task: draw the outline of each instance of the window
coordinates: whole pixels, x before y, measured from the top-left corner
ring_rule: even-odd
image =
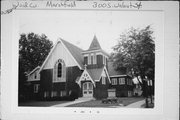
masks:
[[[106,64],[106,58],[107,57],[103,56],[103,64],[107,65]]]
[[[53,71],[53,82],[65,82],[66,75],[66,71],[65,64],[63,60],[59,59],[55,64]]]
[[[104,77],[102,77],[102,84],[105,85],[106,83],[106,78]]]
[[[119,78],[119,83],[120,85],[125,84],[125,78]]]
[[[148,80],[147,82],[148,86],[152,86],[153,85],[152,80]]]
[[[132,85],[132,83],[131,79],[127,79],[127,85]]]
[[[60,95],[61,97],[66,96],[66,91],[60,91]]]
[[[38,93],[39,91],[39,86],[41,85],[37,84],[34,84],[34,93]]]
[[[93,57],[94,58],[92,54],[91,57],[91,64],[95,64],[94,63]]]
[[[130,91],[128,91],[128,97],[131,97],[132,96],[132,92]]]
[[[49,93],[50,92],[46,91],[44,93],[44,98],[45,98],[49,97]]]
[[[87,90],[87,84],[83,84],[83,90]]]
[[[58,72],[57,77],[61,77],[62,75],[62,64],[60,63],[58,63]]]
[[[92,83],[89,82],[88,84],[89,88],[89,90],[93,90],[93,86]]]
[[[106,57],[104,55],[104,64],[106,64]]]
[[[37,73],[35,71],[34,79],[37,79]]]
[[[95,53],[93,56],[93,64],[97,64],[97,58]]]
[[[88,58],[88,64],[91,64],[91,55],[89,53]]]
[[[51,97],[56,97],[57,95],[57,91],[52,91],[51,93]]]
[[[87,66],[88,62],[88,57],[86,55],[84,58],[84,66],[86,64]]]
[[[127,79],[127,83],[128,85],[132,85],[132,80],[131,79]]]
[[[112,85],[117,85],[117,78],[112,78]]]
[[[105,64],[104,55],[103,57],[103,64]]]
[[[93,55],[92,53],[88,55],[88,64],[97,64],[97,57],[95,53]]]

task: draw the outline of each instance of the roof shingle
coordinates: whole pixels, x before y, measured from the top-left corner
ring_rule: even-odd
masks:
[[[83,58],[82,51],[84,51],[80,48],[62,39],[61,40],[67,48],[72,55],[81,67],[83,69],[84,69],[83,62]]]
[[[101,47],[97,39],[96,35],[95,35],[92,42],[91,43],[90,47],[89,47],[88,51],[91,50],[96,50],[101,49]]]
[[[93,80],[99,80],[101,76],[101,74],[104,69],[105,68],[98,68],[96,69],[87,69],[87,71]]]

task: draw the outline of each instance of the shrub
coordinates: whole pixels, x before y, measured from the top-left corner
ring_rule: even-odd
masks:
[[[78,98],[78,92],[76,91],[72,91],[69,97],[70,97],[71,100],[74,100]]]

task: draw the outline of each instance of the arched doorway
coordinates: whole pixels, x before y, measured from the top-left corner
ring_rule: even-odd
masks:
[[[90,82],[87,82],[83,83],[83,97],[93,97],[93,84]]]

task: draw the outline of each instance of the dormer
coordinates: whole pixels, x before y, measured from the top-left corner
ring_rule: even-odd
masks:
[[[104,66],[105,65],[107,65],[108,54],[103,50],[102,49],[98,41],[96,36],[95,35],[92,41],[88,50],[82,52],[84,59],[84,66],[86,63],[87,67],[88,68],[100,68]]]

